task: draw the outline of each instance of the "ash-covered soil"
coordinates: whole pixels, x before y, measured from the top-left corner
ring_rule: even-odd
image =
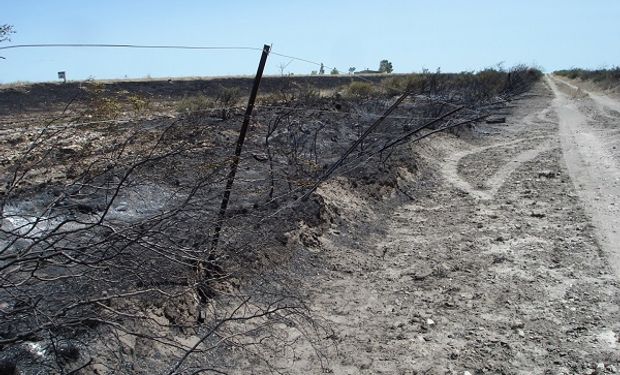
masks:
[[[82,270],[52,293],[36,293],[65,303],[82,284],[94,287],[82,292],[87,298],[105,298],[92,312],[110,320],[94,326],[90,314],[77,320],[75,329],[57,331],[53,325],[67,320],[48,321],[50,338],[39,332],[19,354],[20,371],[27,373],[55,372],[64,365],[48,363],[50,339],[77,336],[71,345],[58,341],[62,359],[85,365],[76,373],[95,374],[216,372],[247,374],[604,374],[619,371],[620,285],[601,231],[612,232],[613,225],[600,226],[592,218],[592,208],[615,201],[605,197],[595,206],[591,175],[585,186],[574,172],[562,113],[557,90],[542,82],[525,97],[509,105],[507,124],[481,124],[452,133],[440,133],[416,143],[406,144],[378,160],[364,159],[363,144],[334,177],[321,185],[311,200],[299,204],[298,198],[388,104],[388,100],[357,104],[323,99],[311,108],[259,107],[252,122],[222,240],[226,250],[219,254],[202,250],[220,201],[221,186],[241,115],[235,112],[227,121],[176,119],[81,125],[78,133],[60,121],[49,128],[52,153],[23,159],[30,167],[27,183],[16,185],[13,201],[27,202],[22,209],[32,209],[70,177],[86,179],[81,191],[71,192],[53,211],[57,216],[77,210],[80,221],[101,217],[100,227],[122,232],[135,227],[137,248],[129,247],[120,260],[106,260],[105,266],[119,273],[109,277],[102,266],[83,274],[99,283],[81,283]],[[606,149],[617,145],[617,117],[613,110],[585,97],[566,98],[587,120],[578,123],[604,134]],[[25,129],[8,117],[0,123],[6,171],[21,160],[16,155],[42,132],[36,125]],[[412,116],[423,117],[414,108],[401,108],[367,143],[380,145],[410,130]],[[108,297],[115,289],[141,292],[148,287],[161,288],[174,296],[145,294],[122,299]],[[221,257],[214,276],[186,261],[214,255]],[[139,166],[127,187],[115,180],[130,166]],[[118,198],[108,198],[108,179],[119,186]],[[149,226],[160,212],[176,212]],[[79,174],[86,166],[94,170],[95,177]],[[169,285],[165,269],[180,282]],[[85,240],[75,235],[65,248]],[[155,204],[163,198],[174,210]],[[164,245],[150,249],[152,237]],[[5,324],[5,337],[16,328]],[[596,163],[591,154],[584,168]],[[24,278],[36,287],[40,279]],[[3,309],[16,307],[0,300]],[[50,276],[35,269],[37,278]],[[123,138],[127,148],[116,149]]]
[[[411,200],[400,204],[402,196],[376,200],[358,192],[343,178],[326,183],[319,191],[334,218],[330,228],[319,239],[321,245],[304,250],[313,253],[315,267],[303,276],[309,307],[331,327],[334,333],[324,340],[324,357],[316,357],[316,345],[293,350],[279,362],[284,373],[317,373],[321,364],[325,372],[337,374],[591,374],[616,373],[620,368],[618,333],[620,329],[620,284],[599,244],[591,221],[568,173],[559,140],[557,116],[549,108],[554,94],[542,82],[531,97],[520,101],[506,125],[478,126],[484,136],[469,140],[444,134],[411,146],[410,153],[417,162],[417,171],[400,174],[400,184]],[[466,154],[466,163],[453,155]]]

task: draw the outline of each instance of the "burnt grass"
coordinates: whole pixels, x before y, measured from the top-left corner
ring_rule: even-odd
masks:
[[[254,77],[229,77],[225,78],[185,79],[130,81],[113,81],[103,83],[107,92],[119,94],[123,97],[134,95],[140,95],[154,101],[177,101],[189,96],[193,96],[199,94],[214,97],[224,88],[233,88],[245,93],[250,93]],[[60,108],[69,103],[85,96],[85,88],[90,82],[75,81],[66,83],[39,83],[22,86],[0,88],[0,115],[13,115],[38,111],[46,112]],[[325,89],[331,89],[348,84],[357,79],[350,76],[307,76],[273,77],[267,76],[262,79],[260,89],[262,94],[268,94],[291,90],[291,86],[311,87],[318,90]],[[385,79],[385,75],[370,75],[363,78],[366,82],[378,83]]]
[[[25,373],[44,371],[59,373],[101,364],[121,373],[162,372],[182,357],[178,350],[136,367],[127,367],[128,358],[144,360],[119,333],[160,343],[162,337],[181,337],[191,329],[220,344],[212,355],[246,343],[238,338],[215,340],[215,332],[243,306],[244,321],[259,321],[265,317],[292,325],[311,324],[312,319],[303,308],[303,297],[295,291],[296,270],[305,270],[304,262],[321,262],[301,249],[317,246],[317,238],[337,217],[329,214],[320,195],[303,196],[386,109],[396,98],[391,92],[378,92],[365,98],[338,94],[340,86],[351,83],[352,77],[268,78],[260,85],[265,97],[256,108],[242,154],[228,209],[220,222],[220,203],[244,109],[235,105],[223,121],[217,109],[181,115],[138,116],[120,122],[91,117],[88,111],[93,100],[79,84],[43,84],[0,90],[0,105],[4,128],[0,139],[1,165],[0,298],[1,302],[0,339],[3,361]],[[405,84],[416,93],[364,140],[329,178],[344,178],[352,191],[381,203],[390,197],[392,204],[412,199],[408,192],[417,186],[399,186],[400,173],[417,173],[417,162],[404,146],[377,151],[458,104],[477,108],[466,116],[473,118],[482,112],[502,108],[502,103],[485,106],[499,95],[521,94],[538,76],[528,74],[512,86],[506,72],[498,72],[489,83],[451,75],[422,77]],[[224,86],[249,90],[250,78],[230,78],[199,81],[123,82],[105,84],[105,93],[121,92],[114,100],[136,93],[160,102],[176,101],[196,92],[211,97]],[[184,364],[196,369],[214,359],[190,356]],[[124,348],[119,355],[103,344],[109,339]],[[317,93],[319,89],[332,89],[337,93],[324,97]],[[274,335],[263,327],[249,336]],[[223,227],[217,247],[213,240],[217,226]],[[379,226],[356,228],[361,232],[382,231]],[[216,305],[222,309],[207,316],[205,312]],[[25,122],[16,121],[35,112],[36,116]],[[32,345],[43,347],[45,354],[37,354]],[[374,83],[385,78],[379,76],[367,78]],[[431,129],[452,124],[449,119]],[[256,309],[247,309],[250,299]],[[166,323],[159,320],[161,310]]]

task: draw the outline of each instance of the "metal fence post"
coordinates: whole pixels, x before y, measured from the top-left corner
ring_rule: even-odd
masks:
[[[257,71],[250,94],[242,126],[236,144],[235,152],[232,160],[227,178],[227,181],[222,200],[211,246],[213,251],[217,248],[227,209],[231,193],[239,163],[244,141],[246,136],[253,110],[259,87],[268,55],[270,51],[270,45],[264,45],[261,57]]]

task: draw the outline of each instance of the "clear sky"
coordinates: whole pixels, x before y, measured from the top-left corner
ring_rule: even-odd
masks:
[[[13,24],[17,32],[8,44],[53,43],[115,43],[261,47],[265,44],[273,44],[273,51],[324,63],[344,71],[351,67],[376,69],[381,58],[391,60],[396,72],[409,72],[440,67],[443,72],[483,69],[503,61],[506,67],[519,63],[536,64],[548,71],[576,66],[594,68],[620,65],[620,0],[402,0],[353,1],[239,0],[104,0],[1,0],[0,24]],[[248,75],[255,73],[260,51],[170,51],[94,49],[62,49],[18,49],[0,51],[0,82],[56,80],[56,71],[66,70],[69,79],[142,77]],[[285,72],[309,73],[318,67],[294,60]],[[288,63],[289,59],[271,55],[266,74],[279,74],[279,65]]]

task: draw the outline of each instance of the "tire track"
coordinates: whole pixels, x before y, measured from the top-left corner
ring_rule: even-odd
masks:
[[[540,154],[558,147],[557,141],[544,136],[539,137],[523,138],[514,141],[477,148],[473,150],[467,150],[450,155],[442,167],[442,172],[445,178],[455,186],[476,198],[482,200],[489,200],[493,199],[499,190],[514,171],[521,165],[534,159]],[[503,147],[509,147],[537,139],[545,139],[543,143],[532,149],[527,150],[519,154],[513,159],[505,163],[491,176],[482,184],[487,188],[483,190],[474,187],[459,174],[458,169],[459,161],[465,157],[492,149]]]
[[[600,139],[600,133],[588,125],[587,116],[581,112],[574,102],[569,99],[557,86],[557,82],[566,83],[547,75],[546,80],[553,91],[555,96],[552,106],[559,117],[559,131],[564,158],[573,183],[586,210],[591,216],[601,246],[608,257],[616,275],[620,278],[620,167],[614,158],[613,153],[605,139]],[[597,107],[610,107],[604,103],[596,100],[599,96],[588,93],[595,101]],[[620,107],[620,103],[614,103],[611,108]]]

